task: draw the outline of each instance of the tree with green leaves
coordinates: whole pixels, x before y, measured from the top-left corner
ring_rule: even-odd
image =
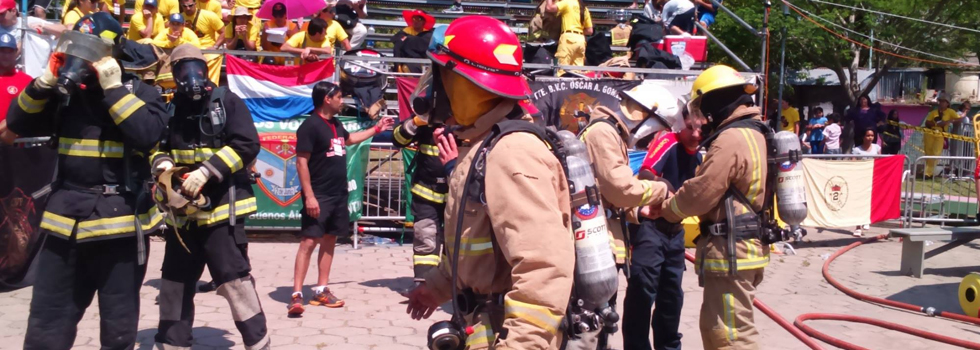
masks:
[[[786,27],[786,70],[825,67],[834,71],[841,82],[840,93],[850,106],[862,95],[869,93],[889,69],[899,67],[936,67],[961,69],[970,67],[940,57],[961,60],[978,52],[980,41],[977,31],[967,30],[980,28],[976,0],[789,0],[788,15],[783,14],[785,4],[781,1],[771,2],[769,63],[770,67],[770,92],[774,92],[778,84],[781,31]],[[746,62],[760,62],[760,36],[742,28],[732,17],[720,12],[716,23],[710,31]],[[725,0],[723,4],[756,29],[761,29],[765,10],[764,0]],[[859,67],[867,67],[872,51],[865,47],[872,47],[892,54],[875,52],[871,64],[877,69],[863,87],[857,79]],[[733,61],[720,50],[711,50],[709,60],[732,65]],[[869,38],[873,31],[874,41]]]

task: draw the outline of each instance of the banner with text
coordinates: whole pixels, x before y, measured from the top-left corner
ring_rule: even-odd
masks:
[[[604,79],[564,79],[562,80],[532,81],[528,82],[533,92],[532,101],[537,108],[542,112],[544,118],[549,126],[554,126],[561,130],[569,130],[577,133],[579,121],[584,122],[586,121],[576,116],[576,112],[591,113],[591,110],[599,106],[604,106],[614,111],[620,111],[620,91],[629,90],[642,82],[638,80]]]
[[[250,228],[300,228],[300,214],[303,209],[301,185],[296,167],[296,131],[305,118],[295,118],[279,121],[258,121],[254,123],[259,134],[261,148],[255,163],[255,169],[261,176],[253,187],[257,201],[258,210],[247,219],[246,226]],[[363,203],[363,183],[366,170],[370,143],[370,139],[358,144],[347,147],[347,174],[349,195],[348,208],[352,222],[360,219]],[[347,131],[353,133],[374,126],[374,121],[348,117],[338,116]]]

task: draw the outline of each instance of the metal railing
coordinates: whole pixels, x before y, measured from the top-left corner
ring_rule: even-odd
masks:
[[[962,224],[973,222],[972,218],[977,212],[976,182],[971,171],[964,174],[954,171],[935,172],[930,178],[925,175],[925,169],[930,163],[935,162],[935,169],[973,169],[976,164],[976,157],[930,156],[922,156],[911,161],[908,169],[910,173],[909,180],[905,183],[903,216],[905,220],[905,227],[909,227],[914,222],[924,224],[931,223],[943,226],[950,224]]]
[[[358,238],[360,233],[399,233],[403,235],[413,229],[405,225],[407,206],[407,195],[404,170],[405,168],[401,150],[390,143],[371,143],[369,152],[367,169],[363,183],[363,194],[362,217],[353,223],[354,241],[354,249],[358,248]],[[397,223],[398,227],[371,225],[363,225],[362,221],[371,221],[378,222],[385,221]]]

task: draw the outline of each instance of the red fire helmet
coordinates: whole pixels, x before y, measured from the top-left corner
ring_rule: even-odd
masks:
[[[429,51],[428,56],[437,64],[453,70],[475,84],[488,91],[506,98],[521,100],[530,98],[531,90],[522,72],[523,62],[523,54],[518,37],[502,21],[486,16],[466,16],[455,20],[446,29],[441,43],[436,42],[436,51]],[[434,34],[433,40],[438,40]]]

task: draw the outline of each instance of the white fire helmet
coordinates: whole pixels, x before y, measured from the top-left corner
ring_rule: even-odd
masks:
[[[633,135],[630,147],[634,147],[637,141],[663,130],[679,131],[684,128],[684,123],[682,111],[685,102],[672,93],[668,89],[654,81],[647,80],[639,85],[627,91],[622,92],[625,96],[643,107],[649,116],[638,117],[630,113],[624,113],[625,118],[624,122],[630,129],[631,134]]]

